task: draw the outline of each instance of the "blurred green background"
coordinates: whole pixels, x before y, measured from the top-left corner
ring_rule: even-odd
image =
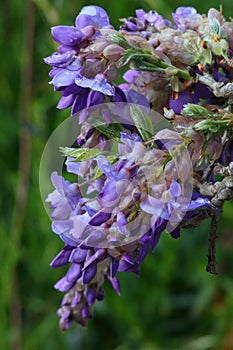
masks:
[[[60,332],[56,312],[62,298],[62,294],[53,289],[53,285],[64,273],[63,269],[53,270],[48,265],[63,245],[59,238],[51,232],[49,219],[41,201],[38,183],[38,172],[41,155],[47,139],[56,126],[70,114],[66,111],[58,111],[55,107],[59,97],[48,84],[48,75],[49,67],[43,63],[43,59],[57,49],[50,36],[50,27],[59,24],[72,25],[77,14],[84,5],[95,4],[104,7],[108,12],[113,25],[119,26],[118,18],[133,15],[136,8],[154,9],[169,18],[177,6],[193,5],[200,12],[206,12],[210,6],[219,8],[220,1],[183,1],[129,0],[106,1],[24,0],[0,1],[1,49],[0,129],[1,205],[0,232],[1,237],[0,246],[1,267],[0,272],[0,350],[46,350],[73,349],[158,350],[233,350],[233,344],[233,203],[227,203],[220,223],[217,253],[219,275],[213,277],[205,272],[208,238],[208,221],[196,230],[183,231],[181,239],[174,240],[164,233],[155,254],[150,253],[143,264],[140,278],[129,274],[119,275],[122,287],[122,294],[119,298],[107,284],[105,301],[96,305],[94,319],[90,321],[87,330],[74,326],[65,333]],[[221,0],[226,18],[233,15],[232,0]]]

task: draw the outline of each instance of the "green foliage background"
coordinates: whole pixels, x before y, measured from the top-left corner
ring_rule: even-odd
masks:
[[[38,183],[38,172],[41,154],[50,134],[69,113],[65,111],[58,111],[55,107],[59,97],[48,84],[48,67],[42,62],[44,58],[57,48],[50,38],[50,27],[59,24],[72,24],[82,6],[94,3],[105,8],[109,13],[112,24],[119,26],[118,18],[134,15],[135,8],[154,9],[169,18],[176,7],[191,5],[196,7],[199,12],[206,12],[209,7],[219,7],[220,2],[179,1],[169,0],[165,2],[153,0],[81,1],[55,0],[0,1],[1,50],[0,61],[1,66],[0,113],[0,153],[1,183],[0,254],[1,263],[0,278],[0,349],[29,350],[85,349],[120,350],[179,350],[233,350],[233,247],[232,242],[233,226],[232,203],[227,203],[220,223],[217,255],[219,276],[211,276],[205,272],[209,222],[194,230],[184,231],[180,239],[174,240],[164,234],[155,253],[149,255],[142,266],[140,279],[133,275],[127,274],[120,276],[123,296],[119,297],[106,285],[106,300],[96,305],[94,319],[90,321],[88,329],[82,329],[76,326],[64,333],[59,332],[56,311],[63,295],[53,289],[53,285],[65,271],[51,269],[48,264],[62,247],[62,242],[51,232],[50,221],[41,202]],[[221,0],[226,18],[233,15],[232,0]]]

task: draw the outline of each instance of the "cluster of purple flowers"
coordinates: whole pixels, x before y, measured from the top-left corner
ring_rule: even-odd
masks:
[[[61,91],[62,96],[57,106],[60,110],[72,106],[71,116],[82,110],[89,107],[109,102],[131,102],[132,98],[140,99],[140,96],[135,96],[136,92],[134,91],[131,96],[130,92],[125,95],[123,91],[113,83],[118,74],[118,70],[114,61],[122,54],[122,48],[109,42],[101,30],[105,30],[108,33],[113,30],[106,13],[102,8],[95,6],[87,6],[82,9],[75,22],[75,26],[57,26],[52,28],[52,36],[54,40],[60,44],[58,51],[45,59],[45,62],[53,67],[49,74],[52,79],[51,83],[56,91]],[[90,45],[93,41],[97,42],[95,50],[90,50]],[[85,112],[80,118],[80,122],[84,122],[86,118]],[[109,58],[113,60],[112,65],[105,61]],[[102,56],[99,54],[103,52]]]
[[[199,190],[204,181],[214,182],[214,165],[206,176],[209,163],[226,165],[232,158],[232,142],[222,143],[232,119],[230,110],[226,117],[226,96],[218,96],[198,77],[210,76],[214,83],[225,84],[233,79],[232,61],[233,51],[233,27],[218,11],[211,9],[207,16],[199,14],[193,7],[179,7],[173,15],[174,24],[154,11],[137,10],[135,16],[124,20],[119,32],[111,26],[106,12],[98,6],[85,6],[77,17],[74,26],[58,26],[52,28],[52,37],[59,44],[58,51],[45,59],[46,63],[53,67],[50,74],[55,91],[61,91],[62,96],[57,107],[63,109],[72,107],[71,115],[79,113],[79,121],[82,125],[82,134],[78,136],[77,149],[86,152],[94,147],[101,152],[81,160],[67,153],[66,170],[77,177],[77,183],[72,183],[56,173],[51,174],[55,190],[46,198],[51,204],[52,229],[65,243],[64,249],[52,260],[51,266],[55,268],[69,264],[68,272],[54,287],[66,293],[59,311],[61,329],[69,328],[73,321],[85,326],[88,318],[92,317],[94,302],[104,298],[103,282],[109,280],[116,292],[120,295],[120,285],[116,274],[120,272],[133,272],[139,275],[139,268],[150,247],[154,250],[162,232],[167,230],[173,238],[179,237],[181,228],[200,216],[200,211],[206,212],[206,217],[213,207],[210,196],[204,196]],[[164,129],[158,132],[144,132],[150,125],[145,114],[135,117],[133,125],[120,119],[121,107],[125,102],[147,107],[164,114],[164,119],[173,125],[175,130]],[[106,123],[110,127],[111,103],[117,104],[114,114],[119,130],[113,128],[113,135],[118,134],[117,151],[111,140],[110,132],[89,123],[89,108],[98,105]],[[129,68],[123,76],[124,83],[116,85],[122,65]],[[185,163],[181,156],[183,147],[188,150],[190,164]]]
[[[56,283],[55,288],[63,292],[68,292],[59,311],[62,329],[69,327],[72,319],[84,325],[87,317],[91,317],[94,302],[103,298],[103,290],[102,285],[107,278],[119,295],[120,291],[119,281],[116,276],[117,272],[130,272],[139,273],[139,267],[146,255],[150,246],[154,250],[161,234],[168,227],[168,223],[174,224],[170,231],[173,238],[179,237],[180,233],[179,223],[187,211],[192,215],[196,214],[196,209],[205,208],[210,205],[209,200],[201,197],[190,199],[187,195],[187,190],[183,187],[188,175],[186,169],[179,169],[183,175],[183,179],[178,179],[178,171],[175,180],[174,171],[176,166],[173,161],[169,161],[168,143],[165,150],[154,148],[149,151],[138,135],[127,132],[122,132],[118,148],[119,154],[116,162],[112,165],[104,155],[100,155],[91,160],[80,162],[74,162],[74,158],[68,157],[66,163],[67,171],[83,177],[90,185],[82,194],[82,183],[70,183],[56,173],[52,173],[52,182],[56,189],[48,196],[47,201],[51,203],[53,221],[52,226],[53,231],[58,234],[65,243],[65,247],[51,263],[51,267],[59,267],[70,263],[71,265],[65,277]],[[103,175],[93,181],[89,176],[96,167],[96,162]],[[167,130],[166,137],[173,136],[173,131]],[[95,191],[94,199],[87,195]],[[162,137],[158,135],[160,142]],[[183,166],[188,167],[184,162]]]

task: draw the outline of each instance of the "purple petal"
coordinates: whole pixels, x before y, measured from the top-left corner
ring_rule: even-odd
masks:
[[[66,265],[69,261],[70,256],[72,251],[72,249],[67,250],[63,249],[53,260],[50,264],[51,267],[56,268]]]
[[[92,315],[88,306],[85,305],[82,309],[81,312],[82,318],[85,318],[83,319],[87,318],[91,318],[92,316]]]
[[[58,72],[58,74],[56,74],[50,83],[54,85],[57,88],[63,87],[71,85],[75,82],[75,79],[78,73],[77,71],[73,71],[66,69],[61,70],[63,71]]]
[[[99,211],[98,213],[93,216],[89,222],[90,225],[95,226],[99,226],[103,223],[107,221],[111,216],[111,213],[107,212]]]
[[[87,6],[83,7],[80,13],[77,17],[75,23],[77,28],[81,29],[86,27],[87,26],[91,25],[97,28],[105,27],[109,26],[109,19],[107,14],[105,10],[98,6],[96,6],[90,5],[92,6]]]
[[[138,264],[134,264],[136,265],[131,265],[131,266],[129,269],[128,268],[126,272],[130,272],[134,273],[139,276],[139,268]]]
[[[148,252],[149,246],[149,244],[144,244],[140,246],[140,249],[138,259],[138,264],[141,264],[142,262],[145,258]]]
[[[44,58],[45,63],[52,66],[57,67],[64,67],[68,65],[73,61],[74,57],[74,51],[68,51],[62,54],[58,53],[57,52],[52,54],[51,56]]]
[[[72,210],[72,208],[67,198],[64,197],[63,199],[61,196],[60,200],[53,206],[52,204],[51,208],[55,208],[51,214],[51,218],[57,220],[58,222],[66,219],[70,214]],[[55,233],[59,234],[65,232],[65,231],[60,225],[61,230],[56,228],[58,227],[56,223],[53,225],[52,223],[52,229],[53,229]],[[68,227],[67,228],[68,230]]]
[[[101,92],[97,91],[91,90],[89,93],[87,100],[87,107],[88,107],[104,103],[104,96]]]
[[[81,162],[75,162],[75,158],[69,157],[68,156],[66,162],[65,160],[66,169],[68,172],[78,175],[80,175],[80,170]]]
[[[146,21],[147,21],[157,29],[159,30],[164,27],[170,25],[170,21],[166,20],[160,15],[158,13],[150,12],[146,14],[145,15],[144,17]]]
[[[149,102],[145,96],[132,89],[128,89],[130,90],[124,90],[124,93],[126,97],[127,101],[127,102],[136,104],[150,108],[150,106]]]
[[[127,28],[127,30],[137,32],[138,30],[138,26],[131,21],[126,19],[125,21],[124,19],[124,24]]]
[[[52,228],[53,232],[60,235],[61,234],[71,230],[73,227],[73,222],[70,220],[56,220],[52,222]]]
[[[136,15],[138,19],[143,20],[144,20],[144,17],[146,13],[143,9],[137,9],[136,11]]]
[[[92,233],[89,235],[85,241],[85,244],[90,247],[94,247],[98,246],[98,245],[106,242],[106,233],[102,232],[103,231],[97,230],[93,231],[93,227],[91,226],[90,225]],[[85,231],[84,232],[85,234]]]
[[[84,37],[83,36],[83,40],[89,39],[95,34],[96,30],[94,26],[93,25],[90,25],[86,26],[80,30],[82,33]]]
[[[115,88],[115,95],[111,97],[112,102],[127,102],[126,97],[123,91],[117,86]]]
[[[123,260],[132,265],[136,264],[135,263],[135,262],[132,257],[125,253],[123,255]]]
[[[60,109],[65,109],[71,106],[73,103],[76,97],[75,95],[71,95],[67,96],[62,96],[57,105],[57,108]]]
[[[177,114],[179,114],[183,108],[185,104],[190,103],[197,103],[199,102],[199,98],[194,94],[189,93],[186,91],[182,91],[179,95],[177,99],[170,98],[169,107],[170,108]]]
[[[64,310],[61,315],[59,312],[61,310],[58,310],[57,315],[61,317],[60,321],[59,322],[59,327],[61,331],[65,331],[66,329],[70,328],[71,324],[71,322],[69,318],[71,311],[70,309],[66,309],[65,313]]]
[[[191,200],[190,204],[189,205],[188,210],[193,210],[199,208],[207,208],[211,207],[211,201],[210,203],[209,199],[200,197],[201,198],[194,199],[196,200]]]
[[[184,30],[190,28],[194,28],[200,24],[203,20],[203,19],[201,15],[197,13],[196,9],[192,7],[184,7],[182,6],[177,8],[175,13],[172,13],[172,17],[178,28]]]
[[[58,53],[63,54],[67,52],[74,51],[76,53],[78,53],[80,49],[79,45],[70,46],[60,45],[57,49]]]
[[[71,95],[78,94],[82,92],[82,88],[77,86],[76,84],[74,84],[64,87],[63,88],[61,92],[62,92],[62,96],[66,96],[64,97]]]
[[[66,233],[64,234],[60,234],[60,237],[64,242],[65,243],[75,247],[76,245],[77,247],[77,241],[76,241],[70,236],[71,235]]]
[[[70,261],[74,263],[81,263],[85,261],[87,254],[88,250],[86,249],[77,248],[75,249],[71,252],[71,254],[69,260]]]
[[[84,77],[80,74],[76,77],[75,81],[76,85],[85,88],[89,88],[95,91],[98,91],[104,94],[105,95],[112,96],[115,94],[115,90],[113,86],[109,83],[106,77],[102,74],[97,74],[95,78],[93,79]]]
[[[64,277],[57,282],[54,286],[54,288],[62,292],[66,292],[71,289],[74,285],[75,283],[67,281],[66,276]]]
[[[97,266],[98,265],[94,264],[83,271],[82,278],[83,284],[88,284],[95,276],[97,272]]]
[[[110,283],[111,281],[112,286],[117,293],[119,296],[120,294],[120,285],[119,280],[115,277],[113,278],[109,277]]]
[[[152,234],[151,241],[151,246],[153,253],[159,241],[161,234],[160,232],[156,232]]]
[[[67,305],[65,304],[69,303],[69,298],[68,294],[65,294],[65,295],[62,300],[61,305],[62,306]]]
[[[180,236],[180,228],[177,228],[171,232],[170,233],[171,236],[175,239],[179,238]]]
[[[130,87],[130,85],[125,83],[121,83],[123,84],[119,84],[118,87],[123,91],[124,91],[125,94],[125,91],[129,89]]]
[[[110,270],[110,277],[113,278],[114,278],[117,272],[119,265],[119,260],[111,257]]]
[[[95,264],[99,261],[103,260],[104,257],[106,257],[106,250],[104,249],[98,249],[86,262],[83,268],[83,270],[84,270],[93,265],[94,262]]]
[[[114,169],[113,165],[112,165],[108,162],[104,156],[99,156],[97,159],[97,163],[100,170],[109,178],[113,179],[114,177]],[[105,183],[105,186],[109,185],[113,182],[109,181]],[[111,190],[110,191],[111,193]]]
[[[131,70],[126,71],[126,72],[123,76],[124,80],[129,83],[134,84],[136,79],[138,76],[139,74],[140,76],[141,72],[130,69]]]
[[[77,306],[81,299],[82,295],[82,294],[83,293],[79,292],[76,291],[73,298],[71,303],[71,307],[74,308]]]
[[[82,89],[81,93],[79,93],[74,102],[72,109],[71,115],[73,115],[82,110],[86,107],[87,99],[89,90],[87,89]]]
[[[80,278],[82,274],[81,270],[81,266],[80,264],[72,263],[72,264],[67,272],[66,277],[68,282],[70,282],[74,283]]]
[[[181,189],[180,184],[176,181],[172,180],[172,182],[169,189],[169,193],[170,193],[172,197],[179,197],[181,194]]]
[[[76,19],[76,22],[75,23],[77,28],[82,29],[84,29],[86,27],[91,27],[89,26],[97,27],[98,27],[98,25],[96,26],[95,21],[91,18],[93,17],[83,14],[79,14]]]
[[[156,222],[154,226],[152,228],[151,243],[152,251],[154,251],[157,245],[160,238],[161,234],[165,229],[167,225],[167,221],[161,218],[159,218]]]
[[[128,223],[127,219],[125,215],[122,211],[119,211],[117,214],[117,221],[116,221],[118,228],[122,228],[120,227],[127,225]]]
[[[96,298],[98,301],[102,301],[104,298],[105,293],[103,288],[101,286],[100,289],[98,291]]]
[[[89,287],[86,294],[86,300],[89,306],[94,304],[94,303],[96,299],[97,293],[95,288],[91,287]]]
[[[197,13],[196,9],[192,7],[188,7],[182,6],[177,8],[175,13],[177,16],[178,17],[184,17],[189,15],[193,15]]]
[[[211,100],[214,96],[210,89],[205,85],[200,83],[196,83],[198,84],[195,84],[194,90],[195,94],[198,98],[202,98],[208,101],[212,101]]]
[[[121,260],[119,263],[118,272],[128,272],[129,270],[132,266],[133,265],[125,261]]]
[[[86,204],[82,206],[82,209],[86,211],[90,217],[94,216],[98,211],[90,206],[91,205]]]
[[[73,46],[77,44],[82,40],[83,36],[82,32],[75,27],[69,26],[56,26],[51,29],[53,39],[57,42],[65,46]]]
[[[112,206],[110,205],[115,203],[114,202],[119,200],[119,195],[116,190],[116,182],[112,181],[107,181],[109,182],[105,183],[103,190],[99,195],[99,202],[105,206],[106,208],[107,204],[110,208]]]
[[[64,195],[64,192],[70,184],[70,182],[65,180],[64,179],[61,175],[60,177],[57,172],[53,172],[51,175],[51,180],[54,186],[58,191],[59,193]]]
[[[63,68],[59,68],[55,67],[56,68],[51,69],[49,73],[49,75],[51,78],[55,78],[53,77],[58,74],[62,69]]]
[[[141,202],[140,206],[142,210],[146,212],[147,213],[154,215],[160,215],[164,206],[164,204],[162,201],[155,198],[149,195],[148,195],[147,199]]]
[[[147,244],[150,240],[151,238],[149,234],[146,234],[142,236],[139,241],[140,243]]]

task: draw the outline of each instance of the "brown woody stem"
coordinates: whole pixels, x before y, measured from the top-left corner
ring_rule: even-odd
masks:
[[[209,241],[208,258],[208,263],[206,269],[206,271],[212,274],[217,274],[216,265],[216,247],[217,231],[219,216],[217,213],[214,213],[211,221],[209,237]]]

